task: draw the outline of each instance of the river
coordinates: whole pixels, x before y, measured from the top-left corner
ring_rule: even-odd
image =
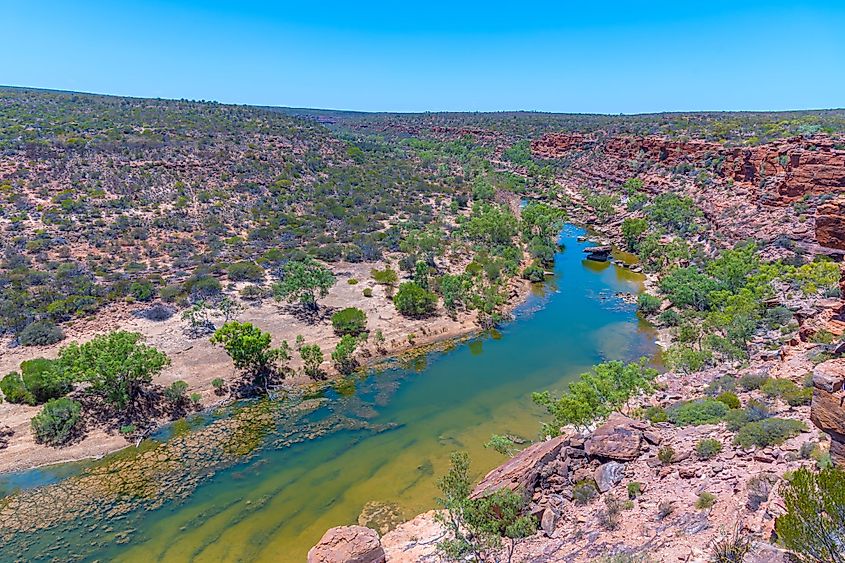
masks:
[[[295,406],[289,403],[254,402],[175,424],[141,446],[96,462],[0,476],[0,490],[9,495],[0,504],[0,535],[5,541],[2,558],[34,560],[185,561],[304,561],[306,553],[328,527],[355,522],[364,505],[370,501],[389,502],[407,519],[434,506],[437,477],[446,471],[451,451],[468,450],[476,477],[505,460],[503,456],[483,446],[493,432],[536,439],[544,412],[530,401],[531,392],[546,389],[561,390],[567,382],[597,362],[610,359],[630,360],[654,353],[654,331],[637,317],[635,307],[614,296],[618,292],[640,292],[643,276],[612,264],[584,261],[579,228],[567,226],[560,237],[565,249],[556,256],[555,275],[517,310],[515,319],[497,331],[402,365],[371,374]]]

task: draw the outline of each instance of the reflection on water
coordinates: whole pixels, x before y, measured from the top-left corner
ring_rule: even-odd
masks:
[[[576,236],[584,232],[570,227],[561,235],[569,250],[559,255],[554,280],[537,290],[510,324],[449,350],[409,359],[406,364],[361,378],[343,380],[303,403],[259,401],[180,424],[144,443],[141,449],[114,455],[74,477],[56,479],[53,484],[20,492],[0,501],[0,527],[6,555],[29,560],[50,559],[53,553],[64,559],[140,561],[299,561],[328,527],[356,522],[362,509],[378,510],[390,502],[389,515],[408,517],[432,507],[436,476],[447,469],[450,452],[463,448],[471,454],[475,477],[503,461],[503,456],[482,446],[493,432],[536,439],[543,413],[530,400],[531,391],[546,389],[558,391],[573,377],[604,359],[631,359],[653,352],[654,334],[636,318],[635,307],[616,297],[617,292],[638,292],[642,279],[609,264],[584,263]],[[17,487],[26,487],[26,479],[20,476]]]

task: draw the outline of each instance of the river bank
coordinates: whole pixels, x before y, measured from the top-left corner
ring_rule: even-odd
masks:
[[[290,366],[293,372],[283,381],[283,388],[304,389],[330,384],[340,376],[328,359],[339,338],[334,332],[330,321],[333,311],[355,306],[366,312],[369,332],[381,331],[385,340],[380,346],[371,341],[360,347],[356,355],[364,371],[393,358],[412,355],[449,342],[468,338],[481,331],[475,312],[458,312],[452,319],[442,307],[430,318],[410,319],[398,314],[387,295],[387,288],[372,281],[369,270],[384,268],[388,263],[340,263],[334,266],[337,282],[320,302],[319,319],[304,319],[294,307],[267,299],[257,303],[245,303],[235,320],[252,323],[271,334],[275,346],[286,340],[291,346],[300,334],[306,343],[319,345],[327,359],[321,367],[328,379],[317,382],[303,375],[301,358],[294,351]],[[56,345],[11,348],[6,341],[0,359],[0,374],[15,371],[22,361],[40,357],[55,358],[62,347],[73,341],[84,342],[115,329],[142,333],[146,343],[166,353],[171,359],[171,364],[153,380],[153,384],[165,387],[178,380],[187,382],[187,395],[197,393],[200,397],[198,410],[215,407],[234,398],[216,393],[211,383],[217,377],[230,380],[236,376],[229,358],[221,348],[211,345],[207,337],[193,338],[186,332],[187,324],[177,312],[164,321],[150,321],[141,314],[151,305],[120,303],[108,307],[93,317],[69,323],[65,328],[66,338]],[[95,426],[87,429],[83,439],[61,448],[54,448],[36,443],[30,429],[30,421],[42,407],[2,402],[0,406],[0,419],[13,433],[6,448],[0,450],[0,473],[20,471],[52,464],[96,458],[132,445],[136,440],[129,441],[116,430]],[[531,283],[514,277],[508,285],[507,301],[502,310],[509,315],[531,294]],[[171,419],[153,420],[155,426],[170,423]],[[218,327],[223,321],[222,317],[211,317]],[[373,293],[371,297],[363,296],[365,287]]]
[[[62,524],[64,542],[85,546],[82,552],[105,559],[180,561],[192,553],[215,560],[302,561],[308,548],[330,527],[369,518],[366,513],[393,514],[401,521],[431,507],[436,493],[436,476],[447,470],[450,452],[463,448],[471,453],[476,476],[501,462],[501,454],[483,446],[492,433],[506,433],[534,440],[544,413],[530,399],[531,390],[558,389],[595,363],[607,359],[632,359],[653,353],[654,334],[638,320],[633,307],[618,295],[640,291],[643,277],[609,263],[584,262],[580,229],[568,228],[562,238],[567,249],[558,255],[554,278],[516,310],[516,319],[495,332],[470,339],[448,351],[421,356],[316,396],[312,409],[294,419],[282,403],[270,405],[271,417],[259,436],[228,425],[229,413],[211,413],[210,452],[204,452],[202,429],[178,435],[172,445],[167,433],[145,443],[143,452],[130,448],[125,455],[109,456],[79,477],[9,497],[28,506],[49,506],[58,501],[71,519]],[[137,475],[149,475],[148,496],[129,501],[130,509],[114,530],[131,529],[130,537],[115,544],[113,534],[86,529],[95,516],[84,516],[91,502],[108,512],[113,502],[111,491],[138,488]],[[26,555],[34,556],[57,531],[33,531],[16,537],[12,552],[31,545]],[[205,461],[194,470],[197,459],[221,459],[213,444],[225,445],[227,452],[245,452],[208,471]],[[238,420],[266,420],[249,402]],[[89,499],[78,499],[79,478],[84,480]],[[176,455],[179,443],[191,443],[186,455]],[[146,511],[148,503],[167,508],[161,511]],[[172,491],[185,491],[185,496],[173,500]],[[82,505],[68,505],[68,494]]]

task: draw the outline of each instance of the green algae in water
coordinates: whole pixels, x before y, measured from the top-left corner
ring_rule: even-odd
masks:
[[[483,336],[445,352],[428,354],[424,371],[395,367],[355,380],[355,394],[345,395],[327,387],[323,397],[300,411],[289,402],[270,402],[253,412],[246,408],[217,421],[224,426],[231,417],[239,423],[236,429],[197,450],[166,466],[173,474],[163,476],[163,496],[122,513],[108,533],[98,527],[107,519],[103,511],[86,512],[55,528],[15,535],[5,553],[31,560],[46,558],[55,538],[60,536],[67,551],[88,559],[131,561],[300,561],[328,527],[355,522],[367,503],[395,503],[402,514],[412,515],[433,507],[436,476],[445,472],[451,451],[465,448],[472,457],[475,478],[503,461],[502,455],[483,447],[492,433],[536,437],[545,413],[530,402],[530,392],[544,389],[561,390],[574,376],[605,359],[631,359],[654,352],[654,333],[637,319],[635,307],[614,298],[615,292],[637,292],[643,278],[609,264],[596,270],[582,263],[582,244],[574,239],[584,231],[568,228],[562,236],[569,250],[558,256],[556,284],[548,284],[522,307],[517,319],[501,328],[501,340]],[[174,438],[172,448],[206,431],[202,429]],[[220,453],[220,442],[234,441]]]

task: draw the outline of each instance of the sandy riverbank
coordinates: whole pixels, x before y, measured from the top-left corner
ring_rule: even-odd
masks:
[[[382,287],[370,279],[371,268],[383,268],[384,264],[339,263],[332,266],[338,282],[320,302],[320,319],[308,323],[296,315],[296,308],[270,299],[249,305],[236,316],[237,320],[250,322],[273,335],[274,346],[286,339],[292,347],[298,334],[307,342],[320,345],[326,359],[322,367],[329,378],[338,377],[330,362],[330,354],[339,339],[334,333],[330,320],[332,312],[347,307],[358,307],[366,312],[370,332],[382,331],[386,341],[380,350],[371,341],[360,348],[356,356],[363,365],[373,365],[387,359],[443,342],[467,337],[480,330],[474,312],[460,313],[453,320],[441,308],[435,316],[424,319],[409,319],[399,315]],[[226,399],[215,394],[211,383],[217,376],[230,381],[235,375],[231,361],[222,349],[212,346],[207,337],[192,339],[185,334],[186,324],[177,313],[168,320],[157,322],[138,317],[137,313],[149,305],[121,303],[108,307],[94,317],[77,321],[65,327],[67,339],[53,346],[9,348],[7,341],[0,352],[0,374],[16,370],[22,361],[38,357],[55,358],[61,347],[73,341],[87,341],[97,335],[116,330],[129,330],[143,334],[147,343],[165,352],[171,359],[171,365],[154,379],[154,384],[166,386],[179,379],[188,383],[188,393],[199,393],[203,407],[207,407]],[[119,432],[98,427],[88,429],[82,440],[62,448],[53,448],[35,443],[29,422],[42,407],[0,403],[0,422],[10,427],[14,433],[7,448],[0,451],[0,473],[24,470],[44,465],[99,457],[131,445]],[[507,310],[511,311],[529,296],[531,284],[515,278],[509,283]],[[296,374],[286,380],[287,385],[303,387],[314,383],[300,372],[302,363],[296,352],[290,364]],[[372,289],[372,298],[362,295],[365,288]],[[223,319],[214,319],[218,327]]]

